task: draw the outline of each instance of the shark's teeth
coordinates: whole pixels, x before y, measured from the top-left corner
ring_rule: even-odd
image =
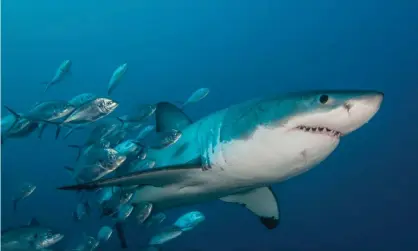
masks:
[[[306,126],[300,125],[302,126],[297,126],[296,129],[304,131],[313,133],[324,134],[334,137],[341,137],[342,135],[342,133],[332,129],[325,127],[316,127]]]

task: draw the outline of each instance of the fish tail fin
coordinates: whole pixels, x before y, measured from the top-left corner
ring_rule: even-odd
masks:
[[[89,215],[91,214],[91,209],[90,204],[87,199],[83,204],[84,204],[86,210],[86,214]]]
[[[128,248],[126,239],[124,231],[122,224],[122,223],[119,222],[115,224],[115,228],[119,239],[120,241],[121,248],[124,249]]]
[[[72,214],[73,220],[74,222],[78,222],[79,221],[79,217],[78,219],[76,212],[73,212]]]
[[[183,108],[181,107],[185,107],[183,106],[187,103],[186,102],[180,101],[173,101],[173,104],[177,105],[181,110]]]
[[[69,166],[64,166],[65,171],[66,170],[72,175],[74,171],[74,168],[73,168]]]
[[[48,124],[51,124],[56,125],[57,128],[56,131],[55,139],[58,139],[59,135],[64,124],[63,122],[47,121],[46,119],[45,121],[41,121]]]
[[[121,123],[122,128],[125,124],[126,123],[125,120],[120,117],[116,117],[117,120],[121,122]]]
[[[140,147],[144,149],[148,147],[144,144],[144,142],[143,144],[141,140],[137,139],[133,140],[131,140],[131,142]]]
[[[47,81],[43,82],[40,84],[45,85],[44,91],[42,92],[46,93],[46,92],[49,88],[51,86],[51,82],[45,82]]]
[[[63,139],[67,139],[76,129],[80,129],[76,127],[71,127],[68,132],[64,135]]]
[[[71,128],[64,136],[63,139],[66,139],[73,133],[74,129],[75,128]]]
[[[60,124],[55,125],[57,126],[55,137],[55,139],[58,139],[60,133],[62,128],[62,125]]]
[[[40,126],[38,137],[40,139],[41,139],[44,131],[46,129],[47,125],[48,124],[44,123]]]
[[[82,151],[82,148],[84,147],[77,145],[68,145],[68,147],[74,148],[78,150],[78,155],[77,153],[76,161],[78,161],[81,155]]]

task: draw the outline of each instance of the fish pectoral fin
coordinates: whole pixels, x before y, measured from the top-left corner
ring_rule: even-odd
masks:
[[[274,229],[278,225],[279,221],[279,206],[277,198],[271,188],[272,187],[262,187],[254,189],[241,193],[231,195],[221,198],[222,201],[227,202],[240,204],[244,206],[249,210],[259,217],[262,224],[269,229]]]
[[[10,114],[13,114],[11,115],[15,118],[16,122],[20,117],[21,119],[21,115],[20,115],[11,108],[9,106],[5,105],[4,104],[4,108],[7,109]]]
[[[44,131],[48,125],[49,124],[43,123],[39,126],[39,131],[38,138],[41,139]]]
[[[82,153],[83,147],[78,145],[68,145],[68,147],[72,148],[77,149],[78,152],[77,153],[76,161],[78,161]]]
[[[143,170],[136,172],[130,173],[122,176],[110,178],[99,179],[99,180],[86,183],[69,186],[60,187],[59,190],[93,190],[104,187],[121,186],[148,185],[150,186],[161,187],[171,184],[176,183],[188,178],[188,174],[193,170],[200,171],[201,166],[197,165],[179,165],[177,166],[173,166],[161,167],[153,169]]]
[[[74,168],[68,166],[64,166],[64,169],[68,171],[70,174],[71,175],[73,175],[74,171]]]
[[[161,102],[156,105],[155,117],[156,121],[156,132],[165,132],[170,131],[174,129],[175,130],[181,131],[188,126],[193,123],[191,119],[179,108],[173,104],[166,102]]]

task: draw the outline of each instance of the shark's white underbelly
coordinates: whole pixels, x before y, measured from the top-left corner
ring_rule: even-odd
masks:
[[[160,210],[197,203],[220,198],[243,190],[265,186],[280,182],[307,171],[327,157],[336,147],[340,143],[338,139],[322,135],[308,134],[303,132],[278,129],[271,129],[259,127],[250,138],[215,144],[208,152],[208,155],[212,169],[205,171],[198,169],[191,169],[187,179],[180,183],[173,184],[163,187],[143,187],[137,190],[134,197],[134,202],[152,202],[156,208]],[[193,158],[197,153],[196,148],[185,150],[184,154],[169,164],[179,164]],[[169,161],[160,152],[159,159],[161,163],[167,164]],[[170,156],[174,150],[167,149],[165,155]]]

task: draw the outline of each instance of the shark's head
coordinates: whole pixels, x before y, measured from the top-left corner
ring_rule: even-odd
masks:
[[[374,91],[319,91],[315,92],[302,94],[295,94],[286,99],[279,101],[292,110],[286,117],[279,116],[279,120],[272,119],[273,124],[277,121],[279,126],[283,126],[289,129],[298,130],[312,134],[312,133],[331,137],[338,137],[346,135],[361,127],[366,123],[376,114],[380,107],[383,97],[383,93]]]
[[[231,109],[227,115],[232,115],[224,121],[220,137],[224,143],[222,151],[224,162],[234,166],[247,165],[249,172],[258,166],[265,166],[271,170],[279,167],[277,175],[284,179],[307,170],[327,157],[336,147],[342,137],[358,129],[370,120],[379,109],[383,98],[383,93],[375,91],[315,91],[295,93],[264,100],[256,101]],[[268,171],[265,175],[271,175]]]

